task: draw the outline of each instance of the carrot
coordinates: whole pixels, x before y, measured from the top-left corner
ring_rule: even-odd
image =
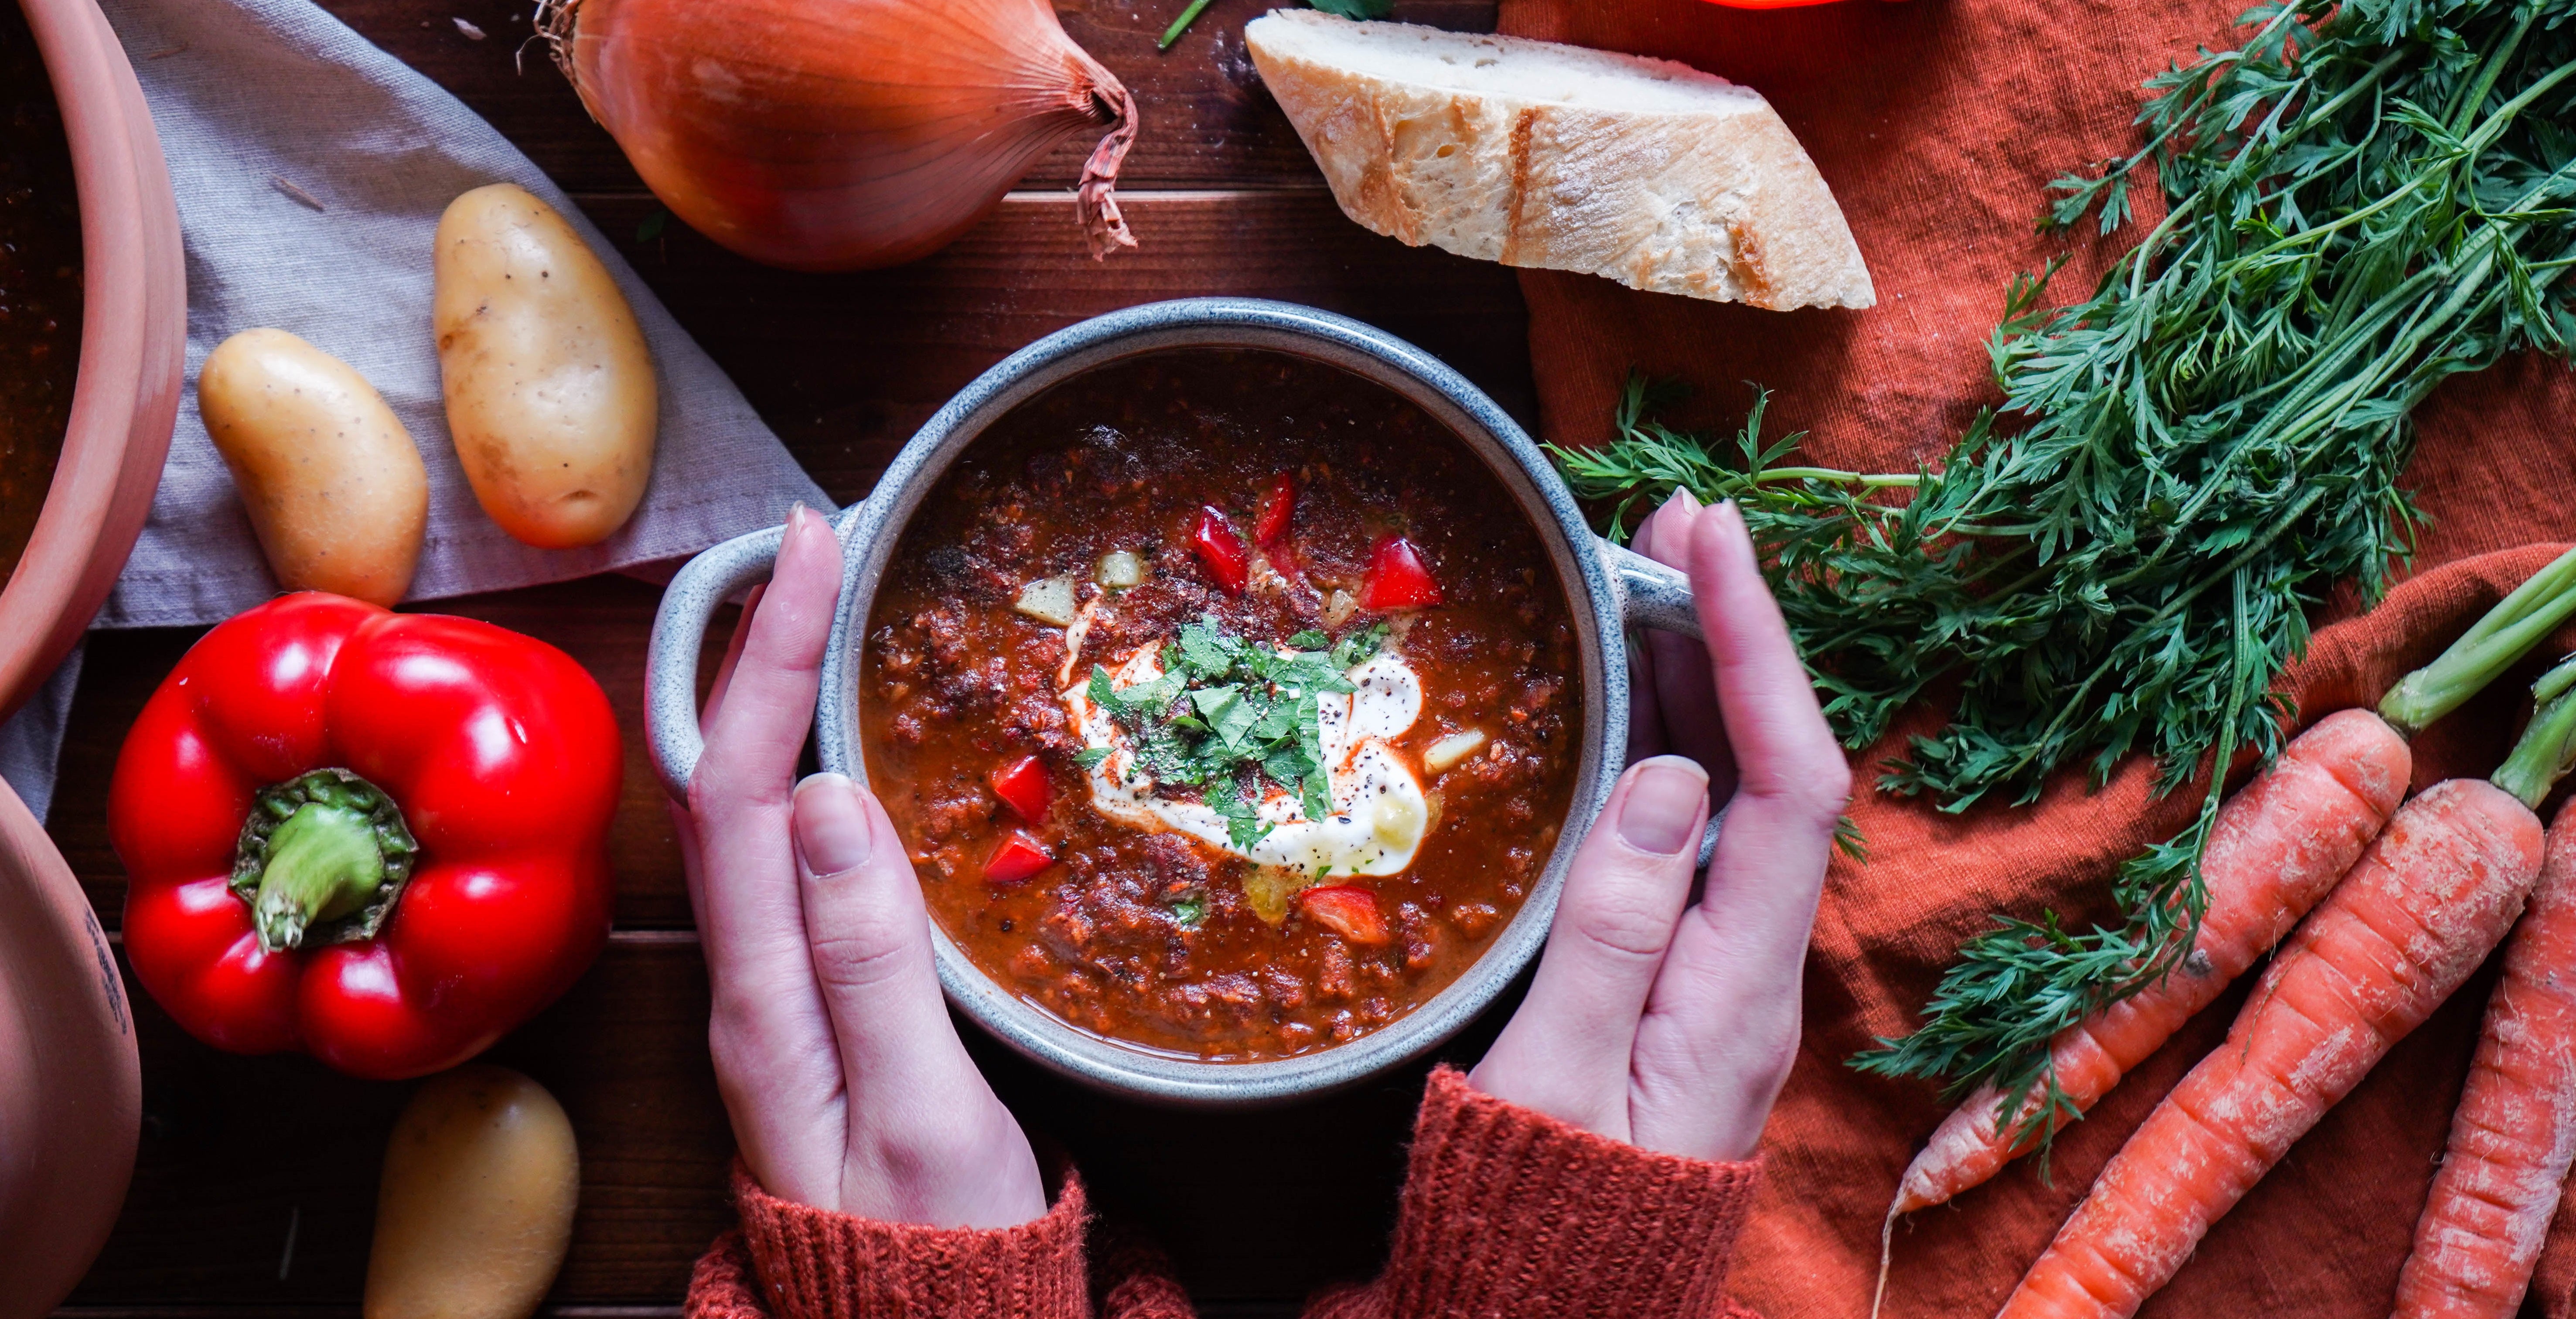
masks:
[[[2131,1315],[2182,1266],[2201,1238],[2401,1038],[2424,1020],[2480,963],[2517,917],[2541,863],[2542,827],[2528,802],[2489,782],[2451,779],[2407,803],[2275,960],[2221,1047],[2200,1062],[2127,1142],[2000,1312],[2005,1319]]]
[[[2352,709],[2330,715],[2293,740],[2274,764],[2223,806],[2201,862],[2208,903],[2192,950],[2171,975],[2056,1036],[2046,1071],[2073,1113],[2085,1112],[2284,936],[2351,866],[2401,801],[2413,769],[2405,738],[2456,708],[2529,652],[2576,609],[2576,550],[2542,568],[2483,616],[2434,662],[2405,676],[2384,698],[2378,714]],[[1993,1177],[2005,1164],[2038,1146],[2056,1115],[2043,1114],[2044,1096],[2033,1090],[2016,1113],[2005,1113],[2006,1098],[1991,1082],[1979,1088],[1946,1118],[1905,1172],[1887,1220],[1943,1202]]]
[[[2542,871],[2527,912],[2511,938],[2501,979],[2489,1001],[2479,1047],[2398,1286],[2395,1313],[2401,1319],[2507,1318],[2519,1310],[2576,1152],[2576,977],[2567,973],[2576,966],[2576,807],[2562,807],[2548,833]]]
[[[2371,711],[2350,708],[2327,717],[2292,741],[2275,763],[2224,804],[2202,861],[2209,902],[2192,951],[2166,979],[2061,1033],[2050,1048],[2055,1081],[2077,1112],[2088,1109],[2266,952],[2345,874],[2398,808],[2412,773],[2407,741]],[[1889,1212],[1890,1218],[1941,1203],[1989,1178],[2038,1143],[2040,1128],[2029,1120],[2043,1100],[2030,1094],[2016,1120],[2006,1121],[2003,1096],[1989,1083],[1950,1114],[1908,1168]]]

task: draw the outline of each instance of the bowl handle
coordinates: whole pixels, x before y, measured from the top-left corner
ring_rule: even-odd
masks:
[[[1688,575],[1603,539],[1597,543],[1619,591],[1622,618],[1628,624],[1700,638],[1704,636],[1693,598]]]
[[[692,774],[704,749],[698,705],[698,663],[706,631],[716,609],[732,594],[770,574],[784,540],[784,524],[736,537],[704,551],[685,564],[665,589],[650,638],[647,663],[646,719],[649,749],[664,785],[676,800],[686,801]]]
[[[1621,617],[1629,624],[1703,639],[1704,631],[1695,607],[1689,575],[1605,540],[1597,544],[1619,592]],[[1723,825],[1725,805],[1719,803],[1702,836],[1697,865],[1704,870],[1711,862]]]

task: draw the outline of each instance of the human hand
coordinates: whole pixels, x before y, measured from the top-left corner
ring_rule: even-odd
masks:
[[[1645,718],[1640,759],[1622,777],[1571,866],[1532,989],[1469,1080],[1487,1093],[1649,1150],[1723,1162],[1750,1157],[1797,1050],[1802,964],[1836,825],[1850,790],[1850,774],[1762,576],[1740,514],[1731,504],[1702,509],[1679,494],[1639,534],[1640,551],[1689,571],[1708,648],[1656,635],[1631,708]],[[1690,902],[1698,841],[1708,816],[1712,776],[1699,766],[1710,764],[1728,801],[1724,825],[1700,900]]]
[[[793,778],[814,710],[841,577],[838,540],[822,516],[801,507],[792,514],[772,579],[747,605],[702,717],[706,746],[692,779],[687,808],[672,807],[713,992],[710,1041],[719,1086],[749,1172],[771,1194],[800,1204],[892,1222],[985,1229],[1025,1223],[1046,1213],[1045,1193],[1027,1138],[968,1058],[947,1014],[934,970],[926,910],[903,843],[877,800],[838,774]]]
[[[1699,639],[1660,630],[1644,630],[1630,650],[1629,764],[1666,753],[1690,758],[1710,774],[1712,800],[1724,798],[1734,787],[1734,761],[1719,705],[1709,653]],[[1686,573],[1690,571],[1691,529],[1707,510],[1686,489],[1678,492],[1637,527],[1630,546],[1636,553]]]

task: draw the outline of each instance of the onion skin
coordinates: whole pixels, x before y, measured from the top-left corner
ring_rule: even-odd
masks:
[[[1113,197],[1114,175],[1136,132],[1135,103],[1121,83],[1068,38],[1047,0],[544,0],[537,21],[592,116],[612,133],[655,195],[690,227],[751,260],[795,270],[838,271],[884,267],[925,256],[961,236],[1045,153],[1073,134],[1108,130],[1086,166],[1077,204],[1095,258],[1133,244]]]

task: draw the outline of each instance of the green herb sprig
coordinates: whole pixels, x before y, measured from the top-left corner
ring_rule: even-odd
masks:
[[[1311,7],[1320,11],[1355,20],[1377,20],[1389,18],[1393,12],[1393,0],[1308,0]],[[1167,28],[1157,43],[1158,52],[1168,50],[1188,29],[1213,0],[1193,0]]]
[[[1227,825],[1229,839],[1238,850],[1256,846],[1275,827],[1259,821],[1257,785],[1264,778],[1297,793],[1307,818],[1320,820],[1330,812],[1330,779],[1323,760],[1319,718],[1320,696],[1355,692],[1345,673],[1376,655],[1389,631],[1384,622],[1352,631],[1336,642],[1313,630],[1289,637],[1286,652],[1229,634],[1211,617],[1185,626],[1160,654],[1161,676],[1120,690],[1104,667],[1093,665],[1086,695],[1132,737],[1136,767],[1156,781],[1196,788]],[[1108,748],[1091,748],[1076,758],[1088,770],[1108,757]]]
[[[2094,213],[2106,234],[2129,222],[2131,177],[2151,163],[2168,211],[2079,303],[2047,306],[2050,270],[2015,281],[1990,353],[2005,400],[1923,472],[1880,476],[1778,465],[1795,439],[1764,446],[1756,417],[1728,453],[1647,420],[1649,392],[1633,382],[1608,447],[1557,456],[1578,494],[1617,501],[1612,525],[1675,488],[1737,501],[1771,565],[1776,591],[1846,744],[1868,746],[1937,681],[1959,683],[1949,724],[1913,741],[1880,785],[1961,810],[1990,796],[2026,804],[2060,765],[2085,763],[2097,783],[2132,751],[2157,757],[2159,793],[2202,782],[2201,806],[2183,833],[2123,866],[2112,886],[2117,918],[2090,928],[2007,916],[1968,942],[1926,1006],[1923,1028],[1854,1060],[1865,1071],[1944,1078],[1953,1094],[1990,1081],[2046,1136],[2074,1112],[2048,1068],[2047,1042],[2086,1015],[2158,981],[2188,951],[2205,903],[2198,861],[2236,752],[2276,753],[2288,709],[2273,684],[2308,641],[2308,614],[2342,580],[2374,604],[2407,548],[2416,514],[2397,482],[2412,444],[2411,411],[2443,381],[2525,347],[2568,354],[2576,322],[2563,282],[2576,241],[2576,0],[2304,0],[2255,8],[2248,42],[2151,79],[2143,149],[2091,178],[2064,178],[2045,226],[2067,227]]]

